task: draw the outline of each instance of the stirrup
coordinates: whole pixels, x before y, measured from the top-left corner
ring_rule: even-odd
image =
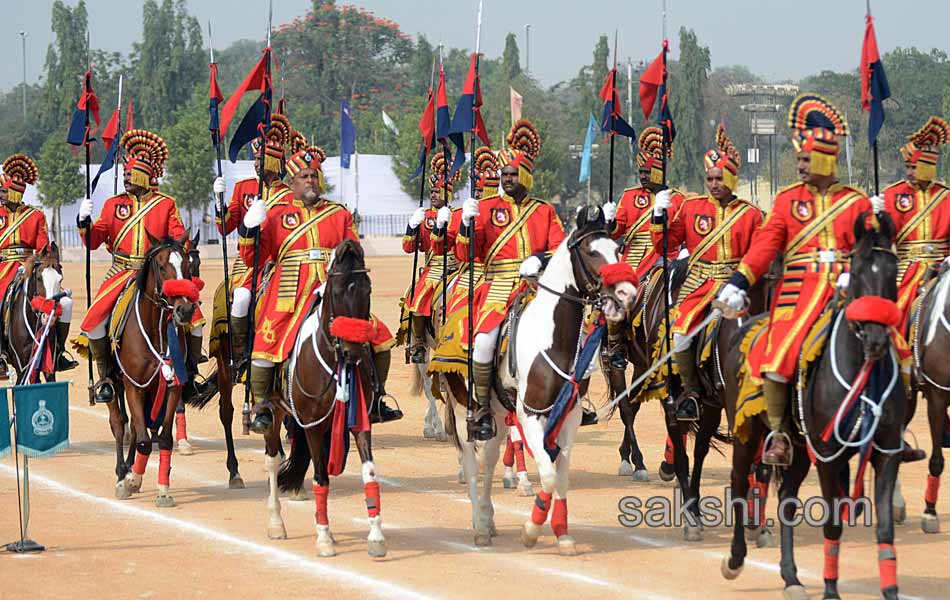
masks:
[[[675,412],[676,420],[684,422],[694,422],[699,421],[699,398],[697,393],[693,391],[688,391],[681,395],[676,407]]]
[[[107,404],[114,401],[117,394],[115,383],[110,377],[103,377],[96,381],[90,386],[88,387],[89,393],[89,402],[90,406],[94,406],[97,404]],[[98,400],[99,395],[104,388],[110,389],[112,392],[112,400],[102,401]]]
[[[371,423],[384,423],[398,420],[404,417],[397,399],[388,393],[384,392],[383,394],[379,395],[373,403],[373,410],[371,410],[369,415]],[[386,398],[390,399],[397,405],[394,410],[383,403]],[[386,412],[382,411],[384,406],[387,408]]]
[[[467,432],[469,441],[488,441],[497,435],[493,413],[490,408],[479,406],[473,413],[471,419],[467,419]],[[490,430],[491,434],[487,439],[483,439],[477,435],[481,430],[481,422],[485,417],[489,417]]]
[[[774,430],[769,432],[764,441],[762,455],[764,464],[775,466],[788,467],[793,462],[794,452],[794,448],[792,444],[790,436],[785,432],[778,430]],[[784,463],[776,463],[766,462],[764,459],[770,448],[772,440],[775,436],[779,436],[785,439],[788,449],[788,454]]]

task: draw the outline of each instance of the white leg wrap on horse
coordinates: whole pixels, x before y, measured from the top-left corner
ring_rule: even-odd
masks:
[[[252,359],[252,365],[261,368],[274,368],[275,364],[273,362],[262,359]]]
[[[199,338],[199,339],[203,337],[203,326],[199,326],[192,329],[191,328],[190,334],[195,337]]]
[[[87,337],[91,340],[95,340],[105,338],[107,334],[107,329],[106,322],[105,320],[97,325],[87,332]]]
[[[73,303],[72,298],[68,297],[63,297],[60,301],[60,305],[62,309],[62,314],[59,318],[59,321],[66,323],[71,322],[72,313],[73,309]]]
[[[479,333],[475,335],[473,347],[473,360],[480,363],[490,363],[492,360],[500,330],[499,326],[486,333]]]
[[[233,290],[232,311],[232,316],[237,317],[246,317],[248,314],[251,301],[251,292],[246,288],[240,287]]]
[[[763,374],[767,378],[772,381],[780,383],[788,383],[788,379],[781,375],[777,373],[771,372],[767,372]]]

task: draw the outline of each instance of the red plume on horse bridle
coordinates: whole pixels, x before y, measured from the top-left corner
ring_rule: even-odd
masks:
[[[610,287],[620,282],[624,281],[635,284],[637,279],[632,266],[624,262],[610,264],[605,264],[600,267],[599,271],[603,287]]]
[[[333,319],[330,326],[330,332],[332,336],[343,339],[350,342],[362,344],[371,342],[375,336],[376,332],[376,327],[373,321],[342,316],[338,316]]]
[[[851,301],[846,308],[845,316],[848,320],[858,322],[872,322],[891,327],[897,326],[901,319],[901,312],[896,303],[880,296],[862,296]]]
[[[205,283],[201,278],[197,277],[191,277],[191,281],[194,283],[197,288],[199,292],[203,290],[205,286]]]
[[[50,315],[54,307],[56,308],[56,315],[57,317],[62,315],[62,306],[58,303],[51,299],[47,299],[41,296],[34,296],[31,301],[31,305],[34,310],[43,314]]]
[[[186,279],[171,279],[163,282],[162,289],[162,294],[169,298],[183,297],[192,302],[197,302],[199,298],[199,289],[194,281]]]

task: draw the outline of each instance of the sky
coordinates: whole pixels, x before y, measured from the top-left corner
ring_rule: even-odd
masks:
[[[701,44],[710,47],[712,66],[741,64],[770,81],[794,80],[826,69],[841,71],[857,68],[864,29],[865,0],[723,0],[715,4],[704,0],[666,0],[668,33],[673,60],[678,56],[678,31],[683,25],[695,31]],[[648,61],[658,53],[662,37],[662,0],[484,0],[481,50],[489,57],[500,56],[508,31],[517,34],[523,66],[545,86],[572,78],[584,64],[591,62],[593,48],[600,34],[619,39],[619,60]],[[345,0],[397,22],[410,35],[425,34],[433,44],[474,49],[478,0]],[[0,90],[8,90],[22,81],[21,29],[26,31],[27,81],[34,82],[41,76],[47,45],[53,40],[48,21],[53,0],[4,0],[4,17],[0,22],[0,48],[6,60],[0,61]],[[873,7],[879,47],[882,53],[897,47],[937,48],[950,53],[950,38],[946,34],[946,24],[950,19],[950,3],[943,0],[907,0],[884,2],[877,0]],[[266,30],[267,0],[188,0],[189,11],[199,19],[204,29],[211,18],[217,49],[243,38],[262,39]],[[141,2],[122,0],[87,0],[93,47],[126,53],[141,34]],[[311,0],[273,0],[275,27],[304,14],[311,5]],[[526,24],[530,41],[526,45]],[[78,0],[65,0],[69,6]]]

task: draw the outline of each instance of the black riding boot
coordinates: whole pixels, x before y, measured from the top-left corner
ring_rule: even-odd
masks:
[[[412,333],[413,343],[409,351],[410,357],[410,362],[414,364],[424,364],[426,361],[426,344],[425,340],[426,332],[426,317],[412,314],[410,318],[410,325]]]
[[[91,358],[96,364],[100,384],[97,389],[94,399],[95,403],[107,403],[113,401],[115,396],[114,382],[113,378],[114,374],[114,364],[112,353],[111,345],[107,336],[99,339],[89,339],[89,347]]]
[[[188,384],[184,386],[182,398],[183,402],[187,402],[196,397],[200,398],[212,395],[216,392],[216,379],[210,379],[204,382],[199,382],[197,365],[203,360],[207,363],[207,358],[203,357],[202,352],[202,338],[187,333],[188,357],[188,368],[191,378]]]
[[[248,336],[248,316],[241,317],[231,316],[231,324],[233,329],[231,333],[232,337],[232,345],[234,353],[232,360],[234,365],[235,373],[241,373],[245,367],[246,359],[246,347]]]
[[[489,441],[495,436],[493,415],[490,403],[491,386],[492,364],[488,363],[473,362],[473,370],[472,375],[476,402],[478,406],[474,434],[474,438],[478,441]]]
[[[70,322],[57,321],[55,325],[56,335],[56,356],[55,371],[66,371],[77,367],[78,363],[65,351],[65,347],[69,332],[70,326]]]
[[[249,428],[256,433],[264,434],[268,432],[273,424],[273,414],[271,398],[276,366],[268,368],[255,366],[252,362],[250,370],[250,385],[254,403],[254,417]]]
[[[387,394],[385,390],[385,384],[388,378],[391,362],[391,351],[387,350],[373,354],[373,358],[377,381],[377,387],[375,395],[376,399],[376,404],[370,412],[370,419],[371,423],[387,422],[401,419],[403,415],[402,411],[398,409],[393,409],[384,403],[384,398]]]
[[[609,365],[612,369],[622,371],[626,369],[627,361],[626,353],[623,342],[624,340],[624,328],[629,325],[625,321],[620,323],[612,322],[608,322],[607,344],[604,352],[607,356]]]
[[[700,397],[701,387],[696,360],[695,346],[691,343],[688,348],[675,354],[675,359],[684,389],[676,401],[676,409],[675,416],[678,421],[697,421],[699,417],[699,409],[698,402]]]

